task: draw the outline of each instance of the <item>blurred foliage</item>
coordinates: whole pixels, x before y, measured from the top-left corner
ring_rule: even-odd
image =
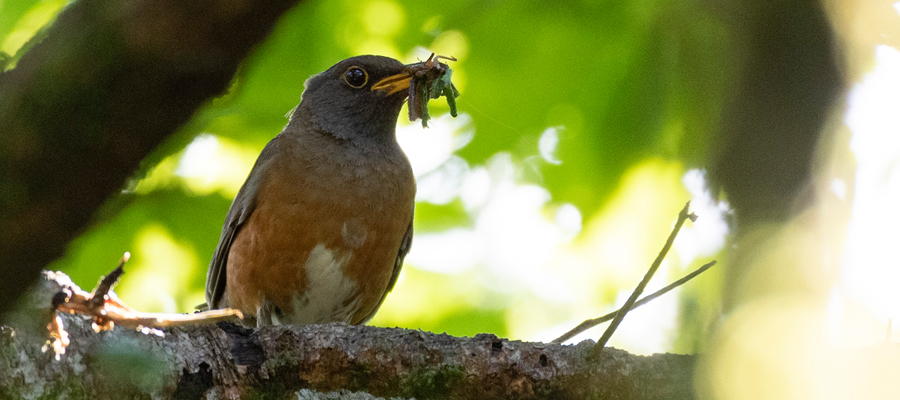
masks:
[[[57,13],[67,2],[61,0],[52,0],[39,2],[29,1],[0,2],[0,48],[0,72],[14,67],[16,61],[34,44],[40,41],[44,36],[44,28],[50,25]]]
[[[508,159],[513,182],[547,199],[537,205],[536,216],[552,222],[558,210],[577,210],[575,233],[586,227],[562,256],[549,256],[539,276],[572,273],[556,288],[566,293],[566,282],[577,282],[582,288],[565,301],[586,305],[567,307],[562,295],[541,293],[540,282],[531,282],[509,269],[490,274],[478,269],[452,273],[428,272],[409,262],[394,293],[374,322],[466,335],[487,331],[503,336],[535,338],[538,329],[604,314],[621,290],[635,284],[663,241],[670,222],[689,195],[681,187],[680,176],[691,166],[702,165],[736,66],[728,26],[701,1],[519,1],[515,2],[481,1],[344,0],[305,2],[292,11],[240,71],[229,93],[210,102],[193,120],[146,161],[121,196],[110,200],[89,231],[71,245],[67,255],[49,268],[66,270],[79,285],[90,287],[127,250],[134,254],[119,289],[121,298],[144,310],[187,311],[202,299],[206,268],[230,202],[261,147],[285,126],[285,116],[300,100],[305,79],[344,58],[363,53],[383,54],[411,63],[431,52],[455,56],[453,80],[463,95],[458,100],[459,111],[468,115],[476,135],[451,158],[491,177]],[[60,1],[0,0],[0,50],[12,56],[64,3]],[[420,235],[476,226],[482,214],[457,195],[443,201],[420,201],[415,227]],[[200,133],[217,139],[209,150],[218,161],[200,161],[230,173],[214,182],[191,178],[183,157]],[[705,325],[688,333],[699,335],[713,319],[717,301],[694,288],[682,307],[693,315],[685,323]],[[617,267],[628,271],[605,271],[606,258],[589,256],[599,251],[591,231],[611,241],[602,251],[630,252]],[[678,339],[679,351],[696,351],[701,346],[694,336]],[[557,128],[548,152],[540,149],[548,128]],[[431,102],[433,116],[448,112],[446,103]],[[689,267],[673,261],[669,279]],[[628,181],[629,174],[652,180]],[[691,285],[716,286],[701,279]],[[614,216],[606,209],[612,203],[619,214]],[[613,197],[624,193],[639,193],[636,197]],[[471,249],[455,248],[451,251],[464,254]],[[589,270],[590,280],[576,275]],[[512,280],[521,286],[503,286]]]
[[[397,134],[415,169],[419,185],[414,245],[397,285],[372,323],[465,335],[487,332],[516,339],[549,340],[585,319],[605,314],[625,298],[656,254],[683,202],[689,199],[700,220],[685,227],[648,291],[654,290],[715,256],[720,264],[677,291],[629,314],[611,344],[635,352],[703,352],[695,382],[701,398],[896,398],[895,379],[871,379],[894,369],[895,357],[875,346],[880,362],[854,362],[834,348],[865,345],[898,339],[890,318],[896,319],[898,264],[892,250],[897,241],[899,177],[900,8],[894,0],[630,1],[506,1],[318,0],[298,5],[245,64],[227,94],[211,101],[193,120],[145,161],[133,180],[97,214],[93,225],[52,268],[66,270],[80,286],[91,287],[127,250],[134,254],[117,292],[129,303],[145,311],[187,311],[202,300],[206,269],[228,206],[262,146],[286,125],[285,114],[299,102],[306,78],[353,54],[374,53],[413,63],[433,52],[455,56],[453,80],[463,95],[458,99],[459,119],[449,120],[445,102],[431,102],[433,120],[428,130],[402,120]],[[0,68],[9,69],[40,35],[66,1],[0,0]],[[704,170],[717,163],[735,168],[732,183],[752,194],[744,202],[778,215],[735,235],[726,258],[720,254],[729,233],[722,204],[710,198]],[[779,173],[806,175],[806,156],[813,159],[808,183],[791,180],[784,189],[804,195],[770,200],[744,178],[779,186]],[[846,97],[845,120],[827,107],[833,92],[849,82],[859,82]],[[722,319],[723,296],[739,299]],[[736,190],[729,199],[739,208]],[[579,338],[600,336],[597,329]]]

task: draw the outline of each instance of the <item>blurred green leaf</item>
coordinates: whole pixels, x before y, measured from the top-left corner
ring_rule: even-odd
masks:
[[[469,225],[472,221],[471,217],[466,211],[462,203],[458,199],[446,204],[435,204],[427,202],[419,202],[416,206],[415,231],[419,233],[444,231],[451,228]]]
[[[467,336],[471,337],[477,334],[487,332],[493,333],[501,337],[509,337],[509,331],[505,322],[506,314],[505,310],[499,309],[486,309],[472,308],[464,312],[449,314],[444,318],[427,325],[416,326],[416,328],[435,332],[445,332],[448,334],[456,336]]]
[[[0,39],[5,40],[5,39],[13,29],[15,25],[23,15],[27,13],[35,4],[35,0],[4,0],[0,2]]]
[[[46,33],[58,14],[67,2],[59,0],[48,0],[46,1],[0,1],[0,72],[12,68],[15,64],[27,51],[46,37]]]
[[[123,253],[127,251],[135,251],[135,240],[142,227],[152,224],[158,224],[165,227],[174,240],[189,244],[196,252],[201,262],[193,272],[191,286],[199,288],[205,285],[205,263],[209,261],[218,239],[225,213],[230,205],[230,200],[217,195],[203,196],[192,196],[178,189],[156,191],[144,196],[127,196],[107,205],[96,224],[69,246],[66,256],[48,267],[48,269],[63,269],[76,283],[88,290],[96,284],[100,276],[112,270]],[[133,271],[126,263],[126,275]]]

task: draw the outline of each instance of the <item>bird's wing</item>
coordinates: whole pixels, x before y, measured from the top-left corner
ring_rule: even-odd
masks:
[[[206,286],[206,297],[208,310],[226,307],[222,300],[225,293],[227,281],[227,265],[230,249],[242,226],[249,218],[256,206],[256,197],[262,177],[269,164],[276,143],[280,136],[274,139],[264,148],[251,171],[247,179],[236,196],[226,216],[222,231],[208,270]]]
[[[251,213],[252,209],[251,195],[247,193],[247,184],[245,183],[234,200],[226,216],[222,231],[208,270],[206,286],[206,298],[209,309],[215,309],[224,307],[220,302],[225,292],[227,277],[227,261],[231,246],[240,229]]]
[[[411,220],[401,242],[393,269],[391,278],[387,287],[378,303],[371,313],[364,318],[360,323],[364,323],[372,318],[384,301],[387,296],[392,290],[396,283],[405,257],[411,248],[413,236],[413,221]]]
[[[384,295],[379,303],[380,306],[387,294],[392,290],[396,283],[405,258],[411,248],[413,236],[413,221],[410,221],[408,228],[404,235],[400,246],[392,273],[392,275]]]

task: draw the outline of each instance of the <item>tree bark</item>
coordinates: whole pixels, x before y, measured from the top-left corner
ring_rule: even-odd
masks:
[[[355,398],[389,397],[434,399],[692,399],[695,356],[664,354],[637,356],[618,349],[605,349],[598,362],[589,361],[593,341],[568,346],[507,340],[491,334],[458,337],[415,330],[338,324],[299,326],[281,326],[251,329],[228,323],[165,329],[162,336],[121,328],[95,334],[90,321],[79,315],[62,316],[72,343],[57,361],[53,350],[41,351],[48,335],[42,324],[18,322],[15,327],[0,327],[0,399],[65,398],[116,399],[128,398],[225,399],[252,398]],[[34,315],[46,315],[52,298],[61,288],[48,279],[32,296]]]
[[[267,36],[281,15],[299,0],[154,0],[120,1],[82,0],[67,6],[49,30],[48,37],[25,54],[14,69],[0,75],[0,231],[3,237],[0,260],[0,315],[39,275],[39,270],[61,255],[68,242],[83,231],[98,208],[122,187],[144,158],[187,120],[208,99],[226,91],[241,61]]]
[[[694,356],[666,354],[639,357],[617,349],[606,349],[598,363],[586,361],[594,342],[588,341],[572,346],[513,341],[482,333],[471,338],[412,330],[339,324],[267,327],[257,330],[226,323],[165,330],[165,337],[119,328],[109,332],[94,333],[88,321],[78,315],[63,317],[72,343],[58,362],[51,351],[41,352],[42,338],[18,333],[15,328],[0,327],[0,363],[6,371],[0,375],[0,398],[81,398],[104,399],[135,398],[244,398],[253,395],[269,398],[285,398],[302,389],[321,391],[364,391],[376,396],[427,399],[518,399],[541,398],[580,399],[692,399]]]

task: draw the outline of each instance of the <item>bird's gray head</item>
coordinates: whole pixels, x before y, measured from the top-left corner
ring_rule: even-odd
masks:
[[[410,75],[407,71],[407,67],[395,59],[380,56],[367,55],[350,58],[342,61],[325,71],[309,78],[306,82],[300,105],[292,115],[288,126],[303,125],[312,126],[329,133],[340,139],[353,139],[359,137],[374,138],[388,136],[393,139],[400,110],[408,94]]]

